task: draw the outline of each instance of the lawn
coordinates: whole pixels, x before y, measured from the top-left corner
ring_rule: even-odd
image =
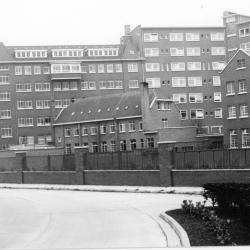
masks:
[[[216,237],[215,233],[209,229],[205,223],[205,221],[201,219],[186,213],[181,209],[173,210],[165,212],[177,221],[184,229],[187,233],[190,241],[191,246],[221,246]],[[221,213],[220,216],[225,218],[230,219],[231,223],[228,226],[228,230],[230,234],[231,238],[231,244],[240,246],[241,245],[250,245],[250,222],[246,220],[246,217],[242,217],[236,213],[226,215]]]

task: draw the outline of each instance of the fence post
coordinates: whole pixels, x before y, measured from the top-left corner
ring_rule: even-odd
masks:
[[[24,182],[23,170],[27,169],[26,168],[26,152],[17,152],[16,155],[16,162],[15,162],[17,174],[17,182],[21,184],[25,183]]]
[[[164,143],[158,143],[159,158],[160,176],[160,185],[163,186],[173,186],[172,170],[174,163],[174,144]]]
[[[78,185],[82,185],[85,184],[84,171],[86,168],[86,159],[88,151],[88,146],[83,146],[81,147],[75,147],[75,163],[76,177],[76,181]]]

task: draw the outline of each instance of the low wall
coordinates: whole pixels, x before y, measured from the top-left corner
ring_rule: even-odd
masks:
[[[160,171],[158,170],[85,170],[84,173],[84,180],[86,185],[120,185],[141,186],[160,186]]]
[[[250,169],[210,169],[208,170],[172,170],[172,180],[173,186],[201,186],[207,183],[216,183],[231,182],[235,182],[250,183]]]
[[[14,171],[12,172],[0,172],[0,183],[19,183],[18,173]]]
[[[72,185],[77,184],[76,176],[76,172],[72,171],[62,172],[64,171],[24,171],[23,174],[23,182],[26,184],[67,184]]]

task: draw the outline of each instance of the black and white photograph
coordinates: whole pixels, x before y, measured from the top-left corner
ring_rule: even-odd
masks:
[[[198,249],[247,249],[250,245],[250,113],[250,0],[242,0],[84,0],[0,0],[0,235],[0,250],[76,250],[87,249],[152,250],[172,248],[179,249],[194,247]]]

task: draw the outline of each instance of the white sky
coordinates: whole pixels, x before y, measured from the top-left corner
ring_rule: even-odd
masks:
[[[74,44],[102,44],[119,43],[119,39],[123,34],[125,24],[130,24],[132,28],[140,24],[143,26],[222,26],[222,14],[224,10],[250,15],[250,0],[0,0],[0,40],[6,45],[33,45]]]

